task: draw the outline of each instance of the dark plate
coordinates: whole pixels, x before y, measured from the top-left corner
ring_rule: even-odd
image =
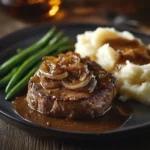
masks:
[[[130,103],[134,111],[132,119],[131,119],[127,122],[120,128],[116,130],[107,132],[99,133],[76,132],[66,131],[56,129],[52,128],[42,127],[36,124],[27,121],[22,118],[16,114],[13,110],[12,103],[10,102],[5,101],[4,96],[4,91],[0,89],[0,116],[7,121],[25,130],[44,136],[51,136],[52,138],[73,139],[80,140],[84,139],[85,140],[94,140],[107,139],[126,137],[140,133],[150,130],[150,107],[134,102]],[[41,25],[43,26],[34,27],[19,31],[9,35],[8,36],[1,39],[0,40],[0,62],[2,62],[12,55],[16,50],[18,48],[23,48],[28,46],[40,38],[46,32],[50,29],[51,25]],[[99,26],[101,25],[74,24],[72,25],[57,25],[58,29],[63,29],[65,32],[65,34],[75,41],[76,39],[76,35],[80,33],[82,33],[87,30],[93,30]],[[132,32],[133,34],[143,40],[143,42],[147,44],[150,40],[150,36],[135,32]],[[117,29],[120,30],[122,29]]]

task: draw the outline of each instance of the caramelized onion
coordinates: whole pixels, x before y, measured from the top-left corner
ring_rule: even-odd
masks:
[[[41,77],[41,74],[39,70],[36,72],[36,75],[39,77]]]
[[[87,89],[90,93],[93,92],[97,84],[97,80],[96,80],[95,76],[92,76],[91,80],[87,88]],[[85,86],[85,88],[86,88],[86,87]]]
[[[90,81],[92,77],[92,74],[89,74],[85,80],[81,82],[80,80],[77,80],[73,82],[69,82],[68,80],[63,80],[62,83],[66,88],[73,89],[81,88],[86,86],[86,84],[87,86]]]
[[[77,91],[85,91],[83,92],[88,91],[90,93],[92,93],[94,90],[97,84],[97,81],[94,75],[92,75],[92,77],[88,85],[83,88],[75,89]]]
[[[79,71],[79,70],[83,72],[84,71],[85,72],[89,72],[87,65],[82,63],[76,63],[72,64],[67,65],[69,66],[64,65],[60,68],[67,70],[68,71]]]
[[[45,62],[41,64],[40,69],[41,70],[45,71],[46,72],[50,71],[49,70],[48,66],[45,64]]]
[[[40,68],[36,74],[40,79],[40,83],[41,87],[48,91],[48,92],[57,90],[62,86],[67,87],[65,88],[71,89],[85,91],[93,92],[96,86],[97,82],[97,81],[94,76],[92,71],[89,70],[87,63],[84,63],[79,54],[78,54],[74,52],[69,52],[65,54],[59,54],[58,58],[49,56],[47,56],[43,58],[43,62],[40,67]]]
[[[40,71],[44,77],[46,77],[53,80],[61,80],[67,77],[68,76],[68,72],[64,72],[61,74],[56,75],[46,72],[45,72],[42,70],[40,70]]]
[[[45,77],[41,77],[41,81],[40,82],[41,86],[45,89],[55,89],[59,87],[60,86],[60,82],[51,80],[50,81],[46,80],[46,78]]]
[[[80,81],[84,81],[86,78],[89,72],[83,72],[80,76],[80,80],[79,78]]]
[[[67,65],[67,67],[69,63],[70,64],[79,63],[80,62],[80,58],[79,54],[73,52],[69,52],[65,54],[59,54],[58,58],[59,60],[59,65],[64,66],[62,65]]]
[[[51,60],[57,59],[53,56],[44,56],[42,59],[43,61],[48,60],[53,61]]]

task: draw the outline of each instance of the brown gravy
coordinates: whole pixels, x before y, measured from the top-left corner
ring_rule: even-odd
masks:
[[[128,60],[133,63],[138,65],[142,65],[149,64],[150,62],[150,51],[146,45],[142,45],[136,40],[129,40],[122,38],[116,38],[118,39],[113,39],[105,41],[105,43],[109,43],[109,45],[115,49],[120,55],[121,56],[118,62],[117,61],[117,65],[124,64],[126,63],[126,60]]]
[[[113,104],[111,108],[108,112],[105,113],[105,115],[99,117],[94,119],[86,120],[72,120],[60,118],[55,118],[45,115],[42,114],[34,110],[33,110],[29,107],[25,98],[25,96],[20,96],[15,99],[13,103],[14,107],[14,110],[22,117],[27,120],[40,125],[43,126],[70,131],[74,131],[93,132],[102,132],[114,130],[122,126],[132,115],[132,109],[127,104],[114,100]]]

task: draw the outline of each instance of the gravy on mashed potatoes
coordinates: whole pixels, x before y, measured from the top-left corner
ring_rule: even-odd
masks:
[[[106,70],[111,73],[113,73],[117,80],[117,86],[118,92],[120,96],[120,99],[124,101],[126,100],[133,99],[145,104],[150,104],[150,51],[149,47],[143,44],[142,41],[129,32],[125,31],[121,32],[116,31],[114,28],[102,28],[98,27],[95,31],[87,31],[83,34],[78,35],[77,38],[77,42],[75,46],[76,50],[74,50],[82,56],[80,57],[84,57],[88,56],[99,64]]]

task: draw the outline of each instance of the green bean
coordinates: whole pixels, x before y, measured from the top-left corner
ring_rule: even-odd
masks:
[[[41,49],[53,36],[56,29],[54,26],[49,32],[38,41],[29,47],[23,50],[22,52],[15,55],[5,62],[0,66],[0,75],[7,73],[8,71],[19,63],[23,61],[21,60],[23,60],[29,56],[27,55],[29,55],[34,52],[36,52],[36,50]]]
[[[24,52],[19,48],[16,50],[17,54],[21,52]]]
[[[40,51],[36,54],[32,56],[26,60],[25,61],[20,67],[11,79],[6,88],[5,92],[8,93],[14,85],[18,82],[25,72],[37,62],[40,60],[41,60],[42,57],[49,54],[50,53],[51,53],[60,46],[65,43],[68,42],[68,38],[64,38],[58,42],[57,42],[62,35],[61,32],[55,36],[49,44],[49,45],[42,50]]]
[[[57,53],[61,53],[67,51],[65,50],[69,50],[73,51],[74,49],[74,45],[70,44],[71,45],[65,45],[59,48],[57,52]]]
[[[30,78],[35,72],[38,68],[39,66],[39,64],[35,66],[23,79],[14,86],[6,96],[5,99],[8,100],[12,98],[22,90],[24,89],[28,82]]]
[[[9,73],[7,74],[9,75],[7,75],[0,80],[0,88],[6,87],[6,86],[9,82],[12,77],[17,70],[19,68],[17,67],[15,68]]]
[[[53,52],[53,56],[57,56],[59,53],[63,53],[68,51],[69,50],[73,51],[74,49],[74,45],[68,44],[70,45],[63,45],[62,47],[58,48],[58,49],[54,54]]]
[[[29,80],[31,76],[35,73],[39,66],[38,64],[37,66],[32,69],[19,83],[10,90],[11,91],[7,93],[9,94],[7,94],[5,99],[9,100],[10,99],[16,95],[18,93],[25,87]],[[54,56],[56,54],[57,55],[61,52],[66,52],[67,50],[74,49],[74,45],[63,45],[62,47],[58,48],[58,50],[59,51],[55,52]],[[32,70],[33,72],[30,74],[30,73]],[[34,69],[35,68],[37,69]]]

